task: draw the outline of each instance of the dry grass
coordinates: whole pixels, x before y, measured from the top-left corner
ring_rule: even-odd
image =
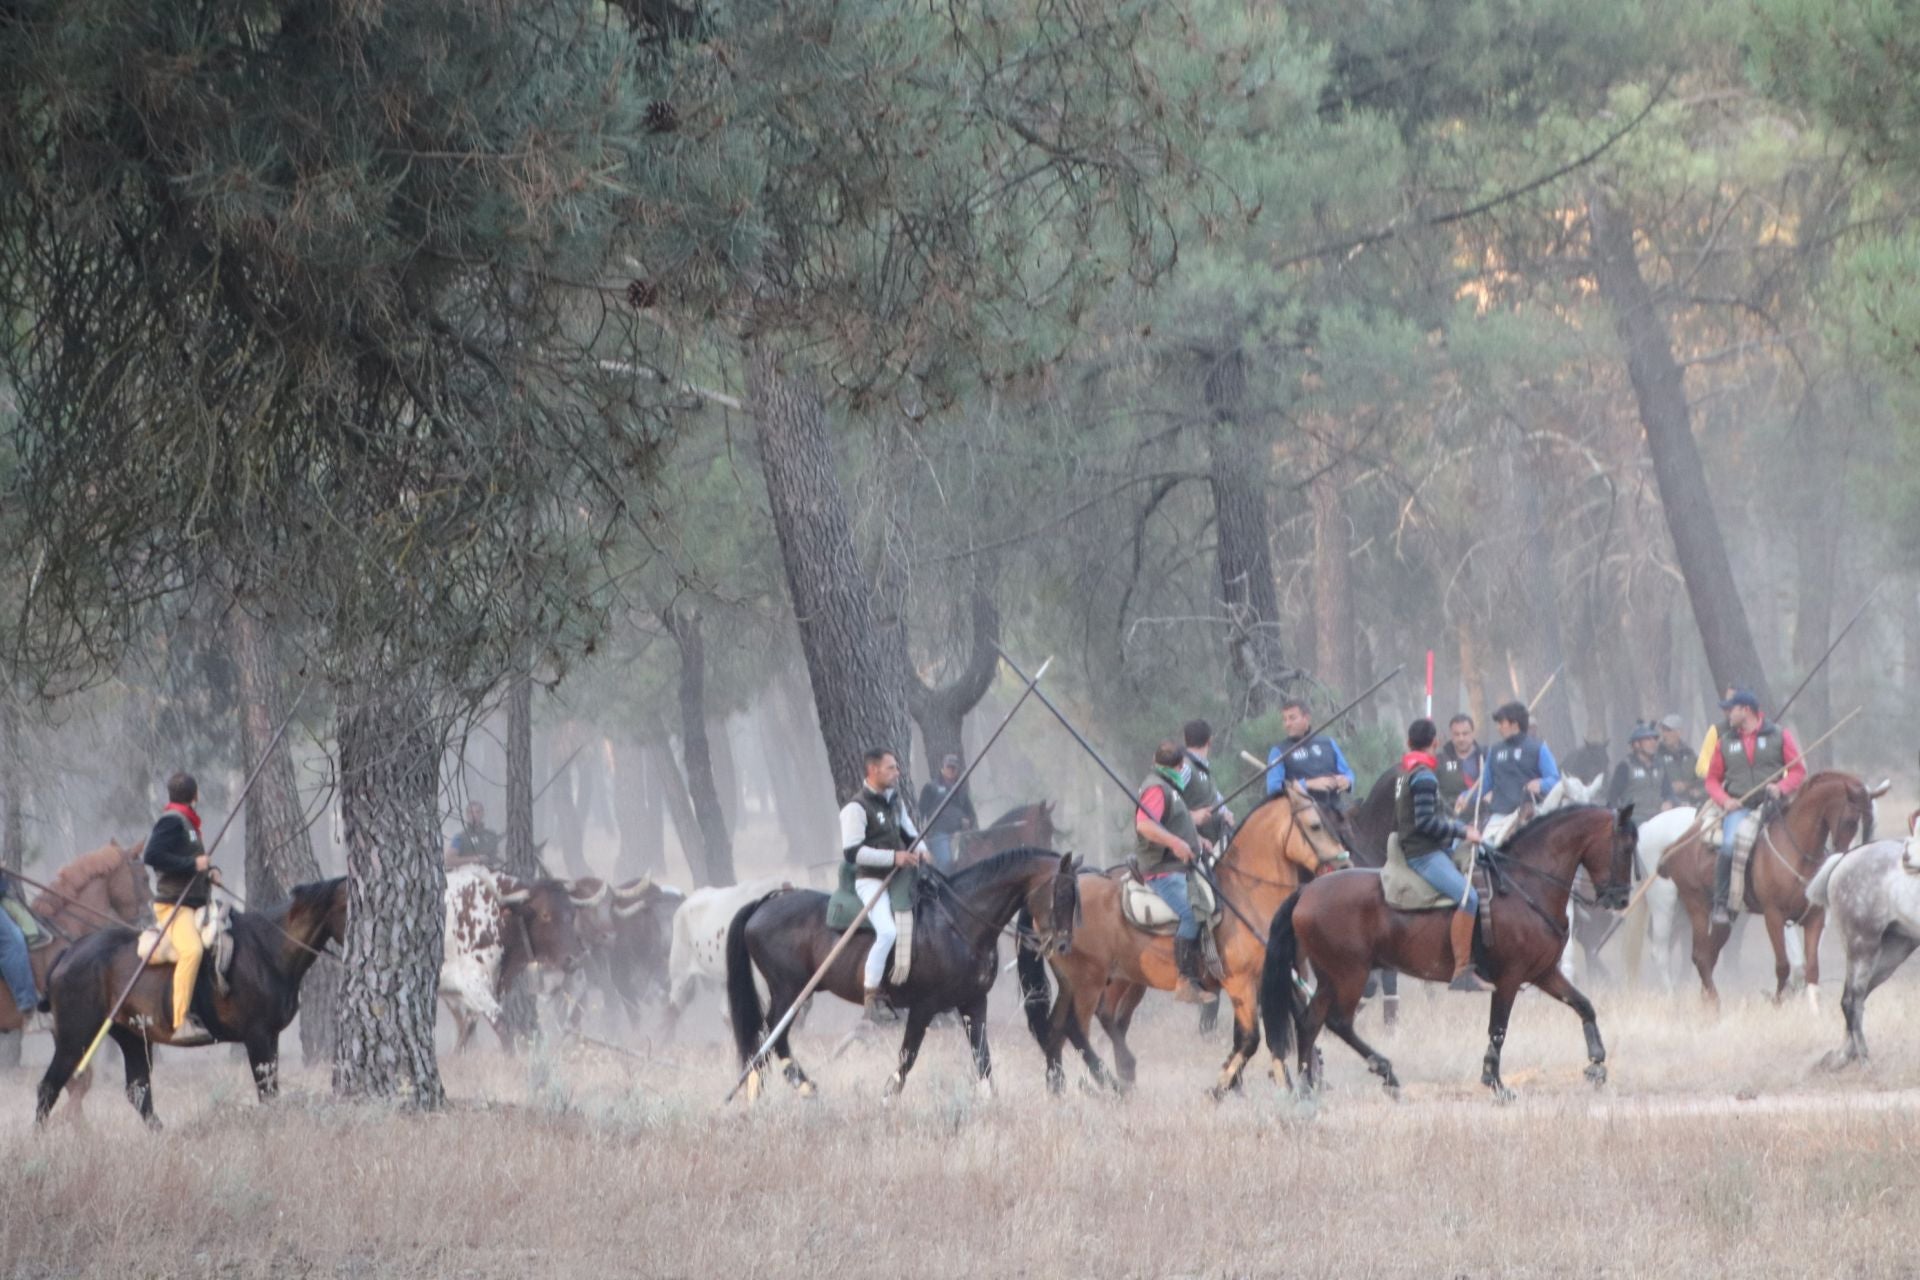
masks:
[[[521,1276],[526,1274],[908,1276],[1913,1274],[1920,1247],[1913,1197],[1920,1171],[1920,986],[1893,986],[1875,999],[1875,1066],[1837,1078],[1810,1069],[1838,1039],[1838,1014],[1739,1000],[1712,1021],[1692,998],[1601,996],[1615,1077],[1602,1096],[1582,1085],[1578,1023],[1561,1007],[1531,996],[1516,1013],[1506,1061],[1521,1102],[1497,1109],[1477,1086],[1485,1003],[1411,993],[1397,1034],[1376,1037],[1408,1082],[1406,1101],[1388,1102],[1344,1045],[1327,1045],[1331,1091],[1313,1108],[1281,1096],[1259,1069],[1244,1097],[1216,1107],[1202,1099],[1225,1044],[1194,1037],[1191,1011],[1151,1000],[1136,1029],[1143,1083],[1131,1097],[1043,1096],[1036,1050],[1019,1024],[996,1023],[1000,1097],[976,1099],[958,1031],[936,1030],[899,1106],[877,1105],[892,1043],[860,1043],[836,1064],[822,1060],[851,1011],[820,1009],[798,1044],[824,1095],[806,1103],[781,1087],[759,1110],[719,1109],[732,1054],[715,1039],[650,1052],[644,1063],[586,1046],[510,1062],[489,1051],[448,1064],[456,1110],[428,1117],[330,1105],[324,1073],[292,1071],[289,1097],[270,1109],[252,1103],[243,1066],[219,1051],[168,1054],[155,1077],[166,1133],[147,1135],[108,1078],[97,1083],[84,1120],[30,1132],[32,1070],[0,1085],[0,1265],[6,1275]],[[717,1037],[717,1020],[701,1013],[689,1030]]]

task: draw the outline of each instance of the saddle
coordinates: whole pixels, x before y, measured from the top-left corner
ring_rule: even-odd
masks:
[[[1451,911],[1458,909],[1458,901],[1437,890],[1410,868],[1402,852],[1396,831],[1388,836],[1387,861],[1380,871],[1383,893],[1390,908],[1406,912]],[[1477,965],[1484,954],[1484,938],[1491,928],[1495,889],[1489,865],[1483,860],[1472,858],[1472,848],[1463,843],[1452,852],[1453,861],[1476,891],[1478,903],[1473,948]]]
[[[29,950],[36,950],[51,944],[55,939],[52,930],[24,903],[9,896],[0,900],[0,906],[21,930]]]
[[[214,902],[199,908],[181,908],[192,916],[206,952],[202,964],[212,971],[218,992],[226,995],[228,975],[234,952],[230,910],[222,903]],[[137,942],[137,954],[145,955],[148,968],[174,964],[179,959],[170,936],[162,934],[157,924],[140,931]]]
[[[910,971],[916,899],[920,878],[917,869],[908,869],[895,876],[888,888],[888,905],[893,911],[897,934],[890,961],[889,981],[897,985],[906,981]],[[853,864],[842,862],[838,885],[828,899],[825,924],[832,933],[846,933],[863,905],[855,887],[857,876]],[[873,930],[870,915],[860,921],[859,929],[870,934]]]
[[[1179,920],[1172,908],[1137,873],[1129,872],[1121,882],[1121,908],[1123,918],[1129,926],[1152,935],[1172,935],[1178,928]],[[1224,912],[1206,879],[1193,874],[1189,879],[1191,902],[1196,915],[1204,924],[1203,932],[1209,932],[1221,922]]]

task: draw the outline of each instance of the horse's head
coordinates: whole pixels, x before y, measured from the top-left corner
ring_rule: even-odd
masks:
[[[145,837],[126,849],[121,849],[116,840],[110,840],[109,847],[121,856],[116,859],[111,873],[104,881],[112,911],[125,923],[133,925],[148,917],[152,909],[152,886],[143,864]]]
[[[1299,784],[1290,782],[1284,791],[1294,819],[1293,828],[1284,847],[1285,857],[1312,873],[1348,865],[1350,854],[1342,838],[1328,822],[1328,817],[1319,804]]]
[[[1805,815],[1825,829],[1813,831],[1806,843],[1812,856],[1824,858],[1826,849],[1843,851],[1873,839],[1875,814],[1873,801],[1888,789],[1890,782],[1871,788],[1851,775],[1836,771],[1828,771],[1811,776],[1791,803],[1789,815]]]
[[[323,950],[329,942],[345,943],[348,913],[348,882],[345,876],[295,886],[287,909],[286,934],[314,950]]]
[[[1586,868],[1596,890],[1596,898],[1600,905],[1610,910],[1622,910],[1629,904],[1638,845],[1638,830],[1633,818],[1633,805],[1629,803],[1616,812],[1600,809],[1604,813],[1612,812],[1610,848],[1606,861],[1604,878],[1592,865]]]

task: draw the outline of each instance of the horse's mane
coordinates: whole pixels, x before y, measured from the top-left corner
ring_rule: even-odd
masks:
[[[1059,855],[1056,851],[1027,846],[1021,846],[991,855],[949,876],[956,887],[969,884],[975,880],[983,880],[995,875],[1016,863],[1027,861],[1040,856],[1058,859]]]
[[[94,881],[113,874],[124,864],[129,863],[144,849],[144,838],[131,847],[123,847],[114,842],[80,856],[60,868],[52,880],[52,888],[69,897],[77,897]],[[42,892],[30,906],[37,915],[56,916],[68,905],[51,893]]]
[[[1551,813],[1536,818],[1515,830],[1498,848],[1503,852],[1509,852],[1522,835],[1535,834],[1542,836],[1550,835],[1557,826],[1577,816],[1599,813],[1612,815],[1616,812],[1606,805],[1579,804],[1557,809]]]
[[[293,887],[285,900],[265,907],[254,907],[237,914],[262,916],[283,916],[289,919],[298,911],[323,905],[329,900],[336,889],[347,877],[339,876],[300,884]]]
[[[1026,816],[1041,808],[1045,804],[1044,800],[1021,804],[1007,811],[989,825],[988,829],[1005,827],[1018,825],[1026,820]]]

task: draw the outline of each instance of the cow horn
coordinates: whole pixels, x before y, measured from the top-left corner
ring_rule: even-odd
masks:
[[[646,897],[653,888],[653,883],[650,876],[642,876],[624,885],[612,887],[612,896],[618,902],[625,903]]]
[[[530,901],[532,891],[531,887],[526,887],[508,892],[501,892],[499,901],[504,904],[510,906],[523,905]]]
[[[1871,798],[1876,799],[1886,794],[1891,786],[1891,778],[1882,781],[1868,789],[1867,795]]]
[[[609,886],[603,881],[595,881],[598,887],[590,892],[587,896],[582,897],[575,894],[573,885],[569,887],[569,896],[577,907],[592,908],[597,907],[606,901],[609,895]]]
[[[623,904],[617,904],[612,908],[612,912],[615,917],[621,919],[632,918],[645,910],[648,903],[643,899]]]

